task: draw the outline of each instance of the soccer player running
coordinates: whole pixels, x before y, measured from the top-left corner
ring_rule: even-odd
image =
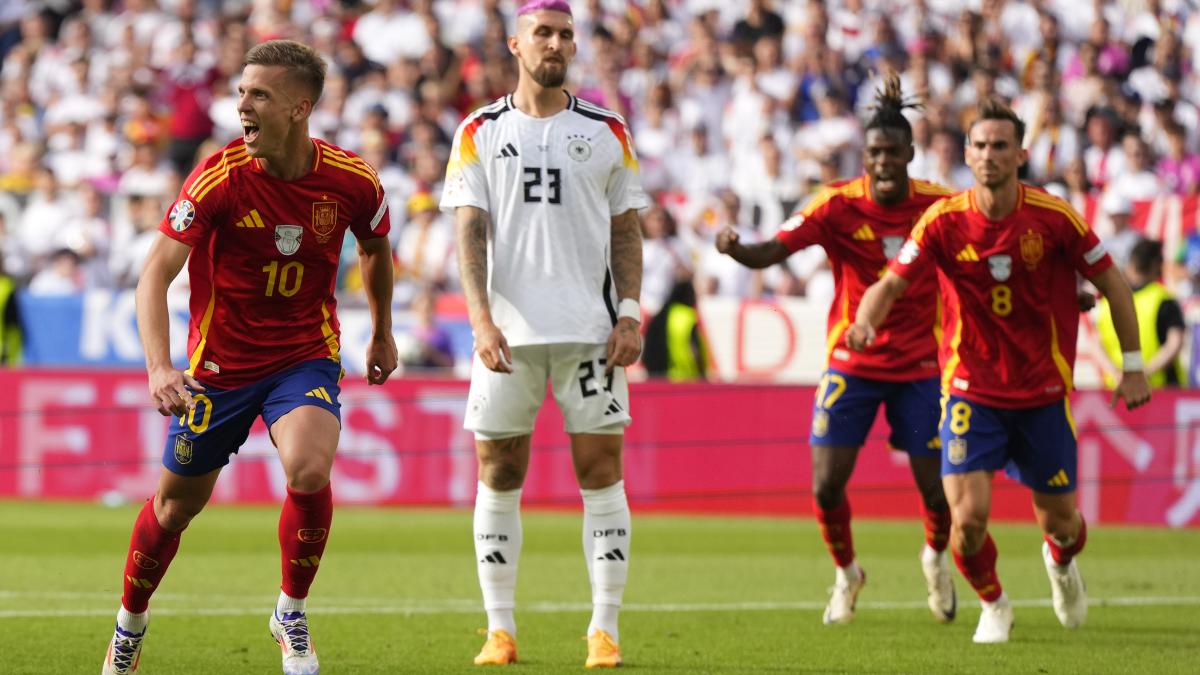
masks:
[[[441,207],[455,215],[461,276],[476,346],[464,427],[474,432],[479,466],[474,528],[477,569],[488,620],[488,636],[475,664],[506,664],[516,662],[514,595],[522,538],[519,505],[530,456],[530,435],[549,380],[565,424],[584,507],[583,546],[595,606],[587,632],[587,667],[613,667],[621,664],[617,616],[626,581],[630,552],[630,516],[622,476],[623,430],[631,422],[625,367],[635,362],[641,349],[638,327],[642,260],[638,210],[648,206],[627,126],[620,116],[572,96],[562,87],[575,50],[572,11],[563,0],[532,0],[519,9],[515,36],[508,37],[508,47],[520,65],[516,91],[472,113],[458,128],[451,153]]]
[[[939,474],[937,330],[938,301],[935,277],[931,269],[914,281],[914,291],[902,301],[903,311],[880,328],[880,337],[870,349],[855,353],[844,346],[844,334],[864,290],[877,280],[926,208],[951,191],[938,185],[908,178],[907,165],[914,157],[911,126],[902,113],[906,106],[897,75],[886,78],[866,127],[863,176],[827,186],[785,223],[775,239],[744,246],[730,227],[718,234],[717,248],[748,267],[761,268],[780,263],[791,254],[810,245],[822,245],[831,262],[837,288],[828,321],[828,366],[816,391],[811,436],[815,512],[824,540],[836,565],[835,584],[823,617],[825,624],[845,624],[853,619],[856,601],[867,577],[856,560],[851,528],[851,507],[845,491],[859,452],[882,404],[891,429],[889,445],[906,452],[921,498],[926,540],[919,557],[927,584],[929,606],[936,620],[949,623],[956,614],[956,596],[945,551],[950,528],[950,517]]]
[[[1076,506],[1076,437],[1068,397],[1072,387],[1078,320],[1076,272],[1088,278],[1107,297],[1124,354],[1123,373],[1114,393],[1113,406],[1122,398],[1130,409],[1148,402],[1150,393],[1139,349],[1138,326],[1130,289],[1096,235],[1066,202],[1017,180],[1017,171],[1027,158],[1020,145],[1025,125],[1012,110],[997,100],[984,100],[968,130],[966,158],[976,180],[975,187],[938,202],[926,212],[883,278],[866,291],[846,338],[853,349],[867,349],[882,337],[878,330],[909,286],[934,266],[946,304],[943,315],[941,440],[943,485],[952,511],[951,549],[958,567],[979,595],[984,608],[972,640],[980,644],[1008,641],[1014,614],[996,573],[997,549],[987,530],[994,471],[1002,468],[1033,491],[1033,507],[1044,537],[1042,554],[1051,585],[1055,615],[1069,629],[1083,624],[1087,609],[1085,589],[1075,558],[1086,544],[1087,528]]]
[[[367,381],[381,385],[398,364],[391,328],[392,277],[387,202],[374,171],[358,157],[308,135],[308,119],[322,92],[326,66],[316,51],[296,42],[281,40],[261,43],[247,52],[238,91],[238,109],[245,135],[201,163],[188,177],[152,245],[136,292],[138,323],[146,355],[151,399],[161,414],[171,416],[158,489],[136,518],[125,567],[123,597],[102,674],[136,673],[148,620],[148,604],[178,549],[182,532],[207,503],[223,466],[245,441],[256,415],[264,418],[288,482],[278,528],[282,573],[281,592],[268,624],[281,649],[284,674],[317,674],[319,661],[308,630],[305,602],[325,548],[332,517],[330,473],[340,433],[339,381],[342,375],[334,290],[342,238],[348,228],[356,237],[374,329],[366,353]],[[187,370],[174,370],[169,355],[167,288],[187,261],[191,288]]]

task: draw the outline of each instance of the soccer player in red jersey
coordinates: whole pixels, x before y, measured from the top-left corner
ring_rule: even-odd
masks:
[[[866,291],[846,338],[853,349],[866,349],[881,338],[877,331],[909,286],[935,266],[945,303],[941,352],[943,405],[940,429],[943,483],[952,512],[951,549],[960,570],[980,596],[983,609],[973,640],[978,643],[1008,642],[1014,613],[996,574],[997,549],[987,530],[993,473],[1002,468],[1033,491],[1033,508],[1044,535],[1043,558],[1051,584],[1054,611],[1064,627],[1077,628],[1086,619],[1087,597],[1075,558],[1086,542],[1087,528],[1076,506],[1076,437],[1069,404],[1078,325],[1077,272],[1088,278],[1107,297],[1124,354],[1123,373],[1114,393],[1113,404],[1122,398],[1130,409],[1148,402],[1150,392],[1139,349],[1138,326],[1131,291],[1094,232],[1066,202],[1018,181],[1017,172],[1028,156],[1020,145],[1025,126],[1013,111],[997,100],[982,101],[967,135],[966,159],[976,179],[975,187],[938,202],[926,212],[883,278]]]
[[[339,381],[342,375],[334,290],[342,239],[348,228],[356,237],[374,327],[366,358],[368,382],[381,385],[398,364],[390,320],[392,279],[387,202],[374,171],[360,158],[308,135],[308,118],[324,88],[325,62],[313,49],[283,39],[257,44],[245,57],[237,104],[245,135],[201,163],[186,180],[151,249],[136,292],[138,323],[145,350],[151,400],[161,414],[172,416],[157,493],[145,503],[135,522],[124,573],[124,593],[102,672],[108,674],[136,673],[148,619],[148,605],[178,548],[182,532],[207,503],[220,472],[247,437],[254,419],[261,415],[276,446],[288,484],[278,529],[282,558],[281,594],[268,624],[281,649],[284,674],[317,673],[319,668],[305,614],[305,599],[321,561],[333,515],[329,479],[340,430]],[[175,370],[169,357],[167,288],[187,261],[191,288],[187,370]]]
[[[937,620],[948,623],[956,614],[956,598],[945,550],[950,528],[950,515],[941,484],[938,440],[937,281],[931,269],[914,280],[915,289],[902,302],[904,311],[881,327],[879,340],[869,349],[858,353],[847,349],[843,339],[864,290],[878,279],[926,208],[951,191],[937,185],[908,178],[907,165],[914,156],[911,127],[902,113],[905,106],[898,77],[891,76],[877,96],[876,110],[866,125],[864,155],[865,175],[827,187],[787,221],[775,239],[749,246],[741,244],[731,227],[718,234],[717,249],[753,269],[777,264],[799,249],[812,245],[823,245],[832,263],[836,290],[828,321],[828,367],[816,392],[811,437],[815,511],[824,539],[837,567],[834,589],[822,620],[827,624],[850,622],[865,576],[855,557],[851,528],[851,509],[845,492],[859,452],[881,404],[891,428],[890,445],[908,453],[913,476],[921,495],[927,540],[920,557],[927,584],[929,607]]]

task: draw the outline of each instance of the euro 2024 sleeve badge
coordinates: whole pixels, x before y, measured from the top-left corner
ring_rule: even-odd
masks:
[[[175,203],[170,212],[168,219],[172,229],[178,232],[182,232],[188,228],[193,221],[196,214],[195,206],[188,199],[181,199]]]

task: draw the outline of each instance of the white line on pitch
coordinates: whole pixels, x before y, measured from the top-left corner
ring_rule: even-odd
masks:
[[[469,614],[481,612],[480,603],[474,600],[451,599],[444,601],[425,601],[408,605],[374,606],[312,606],[313,613],[319,615],[390,615]],[[623,611],[644,612],[770,611],[781,610],[818,610],[825,606],[825,602],[795,601],[790,602],[694,603],[628,603],[623,606]],[[1200,597],[1136,597],[1091,598],[1089,604],[1094,607],[1113,606],[1200,606]],[[116,614],[112,608],[96,608],[65,609],[0,610],[0,619],[109,616]],[[269,605],[251,607],[157,608],[154,615],[251,616],[269,612]],[[562,613],[591,611],[591,604],[583,602],[532,602],[517,607],[520,613]],[[865,602],[860,605],[865,609],[884,610],[910,610],[927,608],[926,601],[902,601],[898,602]],[[1028,607],[1045,607],[1050,605],[1050,599],[1012,599],[1013,606]]]

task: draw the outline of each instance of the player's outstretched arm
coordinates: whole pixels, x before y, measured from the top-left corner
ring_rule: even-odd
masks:
[[[607,342],[607,358],[606,371],[611,372],[613,368],[634,364],[641,353],[640,318],[640,294],[643,270],[641,224],[636,210],[630,209],[611,218],[611,245],[614,282],[620,302],[619,318]]]
[[[372,334],[366,355],[367,383],[376,385],[384,383],[398,365],[398,353],[393,333],[391,312],[393,283],[391,250],[387,237],[377,237],[359,241],[357,247],[362,275],[372,321]]]
[[[191,376],[174,369],[171,363],[169,343],[169,312],[166,299],[169,286],[181,270],[192,248],[159,232],[149,251],[135,293],[138,328],[145,354],[150,396],[153,404],[162,415],[182,415],[195,406],[189,387],[196,391],[204,391],[204,387]]]
[[[1124,400],[1128,410],[1146,404],[1150,398],[1150,390],[1141,353],[1138,323],[1132,293],[1127,282],[1114,265],[1090,279],[1108,301],[1114,325],[1123,354],[1121,369],[1111,403],[1115,407],[1119,400]]]
[[[858,306],[855,321],[848,329],[846,335],[847,345],[858,352],[874,343],[876,329],[883,323],[895,301],[902,296],[908,286],[908,281],[889,269],[882,278],[867,289]]]
[[[490,221],[487,211],[471,206],[462,206],[455,209],[456,234],[461,283],[467,304],[469,319],[475,339],[475,350],[484,366],[496,372],[511,373],[512,354],[505,338],[494,322],[490,310],[487,289],[488,274],[487,259],[487,239]]]
[[[791,253],[780,239],[772,238],[764,242],[748,245],[743,245],[737,232],[732,227],[726,227],[719,232],[716,239],[716,247],[719,252],[728,255],[741,264],[749,268],[762,269],[779,263],[785,260]]]

